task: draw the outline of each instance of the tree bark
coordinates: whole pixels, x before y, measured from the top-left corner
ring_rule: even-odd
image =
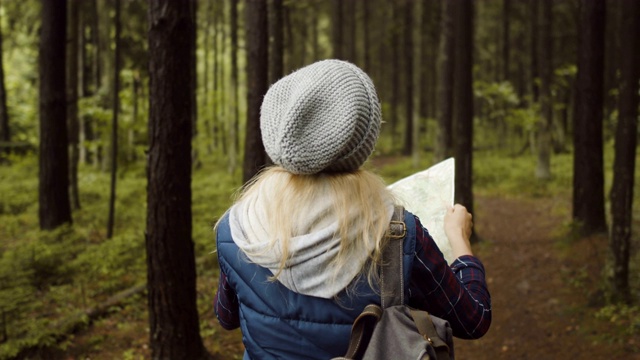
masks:
[[[530,32],[531,36],[530,42],[531,56],[530,54],[531,62],[531,83],[532,99],[534,103],[538,103],[539,93],[539,84],[538,86],[539,78],[539,54],[538,41],[540,29],[539,28],[539,6],[540,0],[530,0],[531,24]]]
[[[442,8],[439,56],[439,64],[438,91],[439,95],[438,118],[438,129],[435,155],[436,161],[441,161],[453,155],[453,96],[455,53],[454,20],[456,2],[448,0],[442,0]]]
[[[197,44],[197,31],[198,33],[197,14],[198,0],[189,0],[192,2],[191,6],[192,16],[194,24],[193,27],[194,29],[191,35],[190,40],[192,43],[190,55],[191,58],[190,65],[193,80],[192,85],[192,91],[190,91],[192,98],[191,114],[192,126],[192,139],[195,139],[198,133],[198,105],[197,98],[198,84],[197,61],[197,56],[196,52]],[[199,162],[198,153],[198,149],[194,147],[192,151],[193,164],[197,164]]]
[[[454,152],[455,156],[455,194],[456,202],[462,204],[472,213],[474,205],[472,189],[472,182],[473,110],[472,70],[473,62],[473,0],[455,0],[456,25],[455,56],[454,92],[455,140]],[[474,235],[471,240],[476,240]]]
[[[196,274],[192,228],[191,197],[192,101],[193,81],[191,67],[192,37],[195,30],[192,8],[193,1],[149,0],[149,74],[150,78],[148,178],[146,240],[148,293],[151,355],[152,359],[201,359],[207,356],[199,332],[199,323],[196,299]]]
[[[368,74],[372,74],[371,53],[370,25],[371,11],[371,0],[362,0],[363,16],[363,31],[362,36],[363,40],[363,59],[364,69]]]
[[[119,99],[120,81],[119,77],[120,67],[120,55],[121,17],[121,0],[115,0],[115,39],[113,92],[114,91],[112,102],[112,121],[111,144],[111,157],[112,161],[110,190],[109,211],[107,225],[107,239],[110,239],[113,235],[115,216],[116,184],[117,180],[118,150],[118,126],[119,104]]]
[[[503,37],[502,42],[502,56],[503,76],[502,74],[503,81],[509,81],[510,77],[510,30],[511,8],[511,0],[503,0],[502,32]]]
[[[552,0],[542,0],[542,14],[539,28],[540,32],[540,38],[539,47],[537,52],[540,78],[540,98],[541,116],[538,120],[537,127],[536,142],[537,162],[535,172],[536,179],[547,180],[551,178],[551,167],[550,162],[552,142],[551,136],[553,115],[553,105],[551,89],[551,82],[553,73],[552,50],[553,47],[551,26],[552,22]]]
[[[238,77],[238,63],[237,59],[238,49],[238,0],[231,0],[230,14],[231,40],[231,100],[230,102],[232,114],[228,128],[229,132],[228,155],[229,153],[229,165],[228,169],[230,173],[234,173],[237,166],[239,147],[239,136],[238,132],[239,128],[239,124]]]
[[[94,77],[94,93],[98,91],[102,85],[102,79],[103,65],[102,58],[105,54],[102,53],[102,44],[100,30],[100,23],[101,23],[99,14],[101,10],[99,6],[99,0],[92,0],[91,17],[92,38],[91,39],[94,50],[93,53],[94,69],[93,73]],[[108,14],[108,10],[104,12]],[[101,26],[105,28],[105,25]]]
[[[640,39],[637,35],[640,31],[640,3],[634,0],[623,0],[621,4],[625,10],[620,13],[621,17],[619,33],[620,43],[626,45],[620,48],[620,70],[621,74],[619,89],[619,118],[616,132],[614,170],[614,175],[611,193],[611,209],[612,225],[610,241],[610,248],[613,255],[613,275],[611,279],[614,300],[625,302],[631,302],[631,293],[629,283],[629,269],[634,190],[634,177],[636,162],[638,104],[640,100],[638,94],[638,83],[640,79]]]
[[[40,228],[44,230],[53,229],[63,224],[72,222],[69,198],[69,184],[68,175],[69,171],[67,145],[68,147],[68,137],[66,121],[66,82],[65,75],[66,15],[67,7],[66,0],[42,0],[42,14],[41,35],[39,47],[40,93],[39,102],[40,124],[39,175],[39,220]]]
[[[402,23],[403,16],[402,18],[398,3],[396,2],[391,2],[392,12],[390,24],[391,28],[391,32],[390,36],[392,44],[391,47],[391,70],[388,75],[391,77],[390,116],[390,120],[392,131],[392,137],[394,143],[401,141],[399,130],[400,121],[398,116],[400,104],[401,81],[402,73],[396,71],[401,68],[401,55],[400,38],[402,34],[399,29]],[[397,147],[392,150],[397,150]]]
[[[204,44],[203,65],[204,69],[203,80],[203,84],[202,105],[206,112],[204,118],[205,136],[206,142],[207,154],[211,155],[213,151],[213,147],[215,143],[215,137],[213,135],[211,120],[213,112],[209,109],[215,109],[215,105],[210,102],[210,61],[211,47],[213,44],[214,54],[216,50],[215,44],[216,42],[215,35],[212,42],[211,33],[211,24],[214,19],[214,2],[208,1],[204,4],[206,4],[204,28]]]
[[[219,110],[222,106],[220,104],[219,84],[221,76],[219,76],[219,54],[221,52],[218,40],[221,26],[221,22],[219,19],[223,17],[218,14],[223,13],[224,7],[220,8],[220,3],[218,2],[211,3],[212,9],[213,26],[214,30],[213,37],[213,89],[212,120],[212,146],[214,151],[218,149],[220,144],[219,137],[221,125],[220,123]]]
[[[403,0],[403,15],[404,19],[403,30],[403,49],[405,61],[404,69],[405,73],[405,96],[406,100],[405,107],[405,132],[403,153],[406,157],[413,153],[414,134],[413,93],[413,15],[414,5],[412,0]]]
[[[357,54],[356,50],[357,46],[356,35],[356,0],[342,0],[343,3],[344,17],[346,17],[346,21],[343,21],[343,32],[344,36],[343,45],[343,55],[348,62],[357,63]]]
[[[82,44],[80,48],[81,53],[80,57],[82,97],[92,96],[95,92],[98,86],[98,65],[100,61],[97,55],[99,50],[97,36],[97,0],[90,1],[80,1],[79,5],[83,6],[80,15],[81,21],[80,36]],[[79,163],[88,164],[92,162],[92,151],[87,147],[86,142],[93,139],[93,129],[90,116],[86,115],[79,119]]]
[[[419,110],[419,115],[421,122],[428,117],[428,109],[430,108],[429,99],[430,71],[434,66],[432,61],[433,53],[430,48],[435,47],[436,43],[435,39],[431,38],[430,25],[430,15],[434,10],[434,2],[421,2],[421,12],[420,16],[421,20],[420,27],[420,33],[419,48],[420,50],[418,72],[419,80],[418,84],[419,101],[417,105]]]
[[[99,105],[106,110],[112,106],[113,97],[113,69],[114,65],[113,58],[111,33],[112,27],[111,10],[113,6],[111,0],[97,0],[98,22],[97,30],[99,49],[99,71],[100,77],[97,92],[99,99]],[[108,134],[101,131],[102,125],[107,128],[106,124],[102,123],[99,119],[91,119],[94,123],[94,140],[96,140],[96,155],[94,158],[94,165],[104,171],[110,170],[113,164],[112,153],[109,148]]]
[[[225,25],[223,20],[226,18],[227,14],[225,10],[224,1],[223,3],[215,2],[215,4],[219,4],[220,10],[217,15],[218,30],[221,38],[219,42],[219,51],[216,52],[218,73],[218,80],[219,84],[217,88],[217,99],[216,103],[220,105],[218,107],[217,120],[214,125],[218,128],[217,132],[219,141],[219,146],[222,150],[223,156],[228,156],[228,132],[226,128],[228,115],[227,116],[228,109],[229,111],[227,96],[226,92],[221,90],[227,88],[226,79],[225,75],[227,71],[225,66],[227,62],[225,56],[227,49],[227,31],[225,31]]]
[[[255,176],[260,169],[267,163],[267,157],[262,140],[260,129],[260,108],[262,100],[268,89],[268,48],[266,3],[262,0],[247,0],[245,5],[246,15],[247,79],[247,115],[244,162],[243,167],[243,179],[245,183]]]
[[[605,24],[606,22],[605,41],[604,78],[603,103],[604,119],[609,118],[614,111],[618,108],[618,92],[617,90],[621,59],[619,57],[621,45],[627,46],[625,43],[620,43],[621,12],[626,12],[628,9],[624,6],[626,3],[622,1],[609,1],[606,6]]]
[[[1,25],[0,27],[0,141],[9,142],[11,139],[9,123],[9,116],[7,106],[7,100],[5,84],[4,68],[3,59],[3,40],[3,35]]]
[[[67,97],[67,117],[69,144],[69,167],[70,197],[71,205],[73,209],[80,209],[78,182],[79,148],[79,129],[78,106],[78,93],[79,85],[78,78],[79,68],[78,63],[79,53],[78,49],[80,44],[79,35],[81,34],[79,26],[79,4],[78,0],[68,0],[69,22],[68,21],[67,62],[67,86],[68,90]]]
[[[576,98],[574,112],[574,160],[573,193],[573,219],[581,225],[581,230],[586,234],[607,231],[605,218],[604,201],[603,142],[602,138],[603,108],[604,46],[605,16],[605,0],[581,0],[580,18],[581,27],[579,44],[578,71],[576,79]]]
[[[284,39],[283,16],[283,0],[271,0],[270,3],[269,36],[270,45],[269,56],[269,83],[272,84],[281,78],[284,74]]]
[[[331,33],[332,38],[333,58],[338,59],[344,59],[343,42],[343,19],[343,11],[342,0],[333,0],[332,4]]]
[[[312,62],[318,61],[320,58],[319,29],[319,6],[317,2],[313,2],[311,12],[312,12],[311,19],[311,24],[312,28],[311,30],[312,52]]]

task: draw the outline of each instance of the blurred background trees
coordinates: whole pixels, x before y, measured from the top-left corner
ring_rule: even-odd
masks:
[[[28,314],[43,314],[38,297],[56,298],[55,289],[75,294],[77,307],[146,280],[137,274],[148,266],[150,299],[154,299],[154,274],[165,262],[159,246],[175,256],[170,262],[188,272],[181,281],[192,294],[197,264],[194,257],[211,251],[210,219],[220,214],[229,203],[228,194],[268,163],[258,131],[261,97],[277,79],[309,63],[326,58],[346,59],[366,70],[377,86],[385,122],[375,156],[393,159],[412,157],[415,168],[455,155],[457,162],[456,199],[473,210],[476,176],[486,165],[475,156],[488,153],[507,159],[536,159],[526,174],[541,188],[563,174],[570,177],[574,225],[581,236],[611,231],[611,271],[607,270],[612,297],[629,303],[640,286],[628,271],[639,262],[633,212],[638,110],[638,2],[633,0],[481,0],[190,0],[178,20],[162,12],[162,6],[179,6],[172,1],[114,0],[3,0],[0,4],[0,160],[5,175],[5,191],[0,202],[0,252],[0,344],[27,338],[31,328],[48,328],[49,323],[30,323]],[[107,210],[105,174],[113,170],[113,204],[111,217]],[[558,168],[556,158],[570,155],[573,166]],[[165,210],[176,198],[178,183],[184,202]],[[164,29],[178,40],[167,43],[157,31]],[[51,233],[24,232],[26,227],[55,230]],[[36,332],[31,342],[41,343],[48,333]],[[219,191],[220,199],[203,196],[204,191]],[[33,212],[39,214],[36,225],[28,219]],[[102,230],[110,219],[110,237]],[[142,224],[146,224],[146,254]],[[170,212],[159,218],[158,208]],[[165,225],[168,233],[155,233]],[[194,298],[186,306],[196,308]]]

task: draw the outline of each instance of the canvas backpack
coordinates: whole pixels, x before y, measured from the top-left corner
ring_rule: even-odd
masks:
[[[452,329],[447,321],[431,315],[424,311],[411,308],[405,304],[404,293],[403,260],[403,242],[406,235],[406,225],[403,220],[404,208],[396,207],[390,226],[388,243],[383,250],[381,273],[381,306],[374,304],[368,305],[356,319],[353,325],[348,349],[346,355],[332,360],[380,360],[384,359],[449,360],[454,360]]]

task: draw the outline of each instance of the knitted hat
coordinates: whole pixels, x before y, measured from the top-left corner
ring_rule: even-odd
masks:
[[[336,60],[323,60],[302,68],[283,78],[271,86],[264,98],[261,109],[261,129],[263,142],[267,153],[274,163],[293,173],[300,174],[312,174],[322,172],[345,172],[357,170],[366,160],[373,150],[378,137],[381,120],[381,110],[374,86],[370,78],[358,67],[348,62]]]

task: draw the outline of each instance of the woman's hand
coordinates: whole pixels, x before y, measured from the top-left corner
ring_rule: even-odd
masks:
[[[451,245],[454,257],[457,258],[464,255],[473,255],[471,249],[469,239],[470,238],[473,224],[472,220],[472,216],[465,207],[459,204],[456,204],[447,210],[444,219],[444,229]]]

